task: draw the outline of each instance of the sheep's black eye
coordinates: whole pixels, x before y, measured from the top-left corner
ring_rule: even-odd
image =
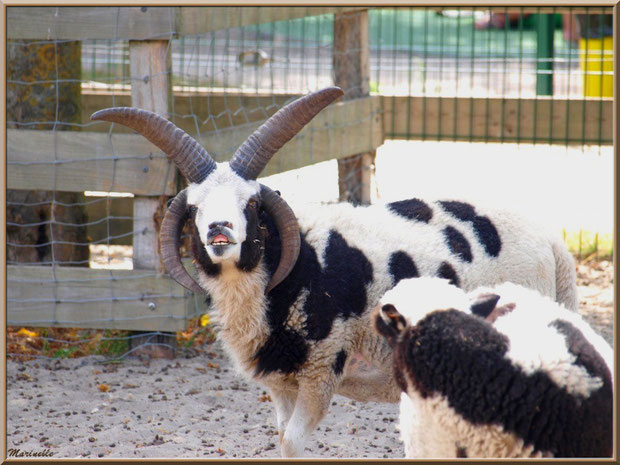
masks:
[[[248,206],[252,208],[257,208],[258,204],[258,201],[254,199],[250,199],[248,202]]]
[[[197,207],[194,205],[190,205],[188,208],[189,214],[194,217],[197,211]]]

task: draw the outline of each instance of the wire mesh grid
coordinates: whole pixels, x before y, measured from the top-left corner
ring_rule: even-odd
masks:
[[[7,231],[9,355],[19,357],[59,357],[101,353],[118,357],[133,353],[145,344],[144,335],[128,331],[147,331],[146,344],[169,345],[175,341],[159,337],[177,331],[176,341],[187,346],[213,337],[205,316],[209,309],[203,297],[192,296],[162,274],[162,268],[136,269],[132,244],[144,231],[135,225],[151,222],[156,233],[167,201],[183,184],[165,157],[122,126],[89,121],[90,114],[104,107],[132,105],[132,84],[157,78],[152,72],[137,76],[131,69],[131,41],[84,38],[80,40],[10,40],[8,48],[7,115],[9,133],[8,172]],[[264,175],[295,192],[301,176],[293,169],[313,170],[319,162],[342,158],[341,169],[329,176],[320,171],[321,201],[360,196],[360,192],[338,192],[338,184],[360,191],[360,175],[373,170],[374,150],[386,138],[472,140],[472,112],[468,132],[456,135],[457,103],[447,112],[455,131],[450,131],[441,116],[450,99],[478,99],[487,104],[492,99],[523,101],[574,100],[570,114],[582,122],[583,133],[573,141],[568,135],[571,123],[565,118],[566,138],[551,133],[511,136],[524,142],[606,144],[611,120],[603,120],[606,81],[614,74],[608,65],[614,52],[605,44],[607,10],[594,25],[571,11],[562,13],[563,27],[550,26],[551,53],[541,56],[542,14],[513,10],[455,9],[403,8],[368,11],[367,81],[345,87],[345,98],[367,94],[372,96],[329,111],[272,160]],[[228,160],[236,148],[260,123],[296,97],[339,81],[333,58],[339,53],[363,54],[363,47],[334,51],[334,14],[307,16],[277,21],[266,12],[257,24],[222,29],[217,26],[202,34],[158,34],[146,39],[168,41],[169,66],[165,73],[170,86],[168,102],[170,120],[200,141],[218,161]],[[135,208],[138,196],[157,200],[157,208],[146,213]],[[418,101],[405,100],[406,110],[397,113],[397,97],[422,99]],[[599,108],[585,106],[584,94],[594,98]],[[406,121],[405,131],[394,126],[397,119]],[[431,131],[431,118],[437,118],[438,131]],[[488,109],[483,124],[491,119]],[[419,102],[420,115],[413,114]]]
[[[611,10],[592,9],[591,15],[564,8],[561,14],[540,14],[541,8],[496,8],[491,12],[480,9],[435,10],[436,9],[378,10],[371,17],[371,87],[381,95],[394,97],[391,110],[394,116],[386,127],[387,136],[392,138],[541,143],[596,145],[611,144],[610,124],[613,71],[613,53],[610,34]],[[407,120],[407,124],[394,124],[399,118]],[[408,105],[407,110],[398,110],[398,104]],[[406,100],[397,97],[420,97]],[[442,117],[442,104],[447,109]]]

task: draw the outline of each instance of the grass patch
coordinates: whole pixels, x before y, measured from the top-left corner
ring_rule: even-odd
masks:
[[[95,330],[75,328],[42,328],[13,326],[7,328],[7,348],[8,358],[20,360],[28,360],[40,357],[56,359],[64,359],[95,355],[103,356],[110,360],[119,360],[130,351],[130,340],[131,332],[124,330]],[[177,344],[180,349],[191,349],[201,353],[204,345],[212,343],[217,338],[208,317],[203,316],[189,320],[187,330],[176,333]]]
[[[564,231],[564,240],[568,248],[578,260],[586,259],[591,257],[597,259],[613,259],[613,233],[603,234],[585,230],[578,231]]]
[[[78,350],[78,347],[74,346],[73,347],[63,348],[56,350],[51,357],[60,359],[69,358]]]
[[[129,331],[107,330],[103,331],[103,338],[96,347],[94,351],[95,355],[103,355],[108,357],[117,358],[128,352],[129,348]]]
[[[45,357],[57,359],[73,358],[92,355],[102,355],[108,357],[117,358],[126,353],[129,349],[128,331],[116,330],[93,330],[74,328],[48,328],[20,327],[7,327],[7,350],[9,358],[29,359],[39,357]]]

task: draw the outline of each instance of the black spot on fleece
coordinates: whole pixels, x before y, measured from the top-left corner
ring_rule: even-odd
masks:
[[[432,209],[423,201],[415,198],[398,201],[387,204],[388,209],[397,214],[411,220],[429,223],[433,215]]]
[[[335,230],[330,230],[324,255],[324,268],[320,264],[315,249],[306,241],[302,233],[300,254],[295,266],[286,279],[268,294],[267,320],[271,332],[265,346],[273,349],[260,347],[255,357],[258,363],[257,373],[267,373],[277,371],[288,373],[294,372],[306,362],[309,342],[323,340],[328,336],[336,318],[345,319],[361,315],[367,304],[366,286],[373,280],[373,266],[360,250],[349,246],[343,237]],[[279,261],[281,248],[278,232],[272,220],[265,214],[263,220],[269,230],[264,259],[270,274],[274,273]],[[289,310],[305,290],[309,291],[307,297],[301,308],[301,312],[305,319],[304,328],[293,328],[288,324]],[[287,351],[288,359],[297,358],[294,363],[290,360],[283,362],[278,361],[282,351]],[[290,333],[300,335],[292,337]],[[277,351],[272,347],[280,347]]]
[[[303,364],[306,360],[309,347],[302,335],[298,332],[286,327],[280,327],[276,331],[272,331],[264,345],[260,347],[255,356],[257,363],[256,374],[266,374],[278,371],[285,373],[292,373],[297,371]]]
[[[467,240],[457,229],[451,226],[447,226],[442,232],[447,243],[452,253],[458,256],[462,260],[471,264],[473,258],[469,242]]]
[[[344,350],[340,350],[342,351],[339,351],[334,362],[332,366],[332,368],[335,374],[338,375],[342,374],[345,364],[347,358],[347,354]]]
[[[449,280],[450,284],[460,287],[460,281],[458,276],[456,272],[452,266],[447,262],[442,262],[436,274],[438,277]]]
[[[419,273],[414,261],[408,254],[402,251],[392,253],[389,260],[389,271],[392,276],[394,284],[395,286],[400,280],[404,279],[418,277]]]
[[[501,240],[497,230],[492,222],[487,217],[483,216],[477,215],[473,206],[465,202],[453,201],[442,201],[439,202],[445,211],[462,221],[470,222],[478,240],[485,250],[487,254],[493,257],[497,257],[501,249]]]
[[[432,312],[407,332],[407,336],[395,348],[395,369],[406,370],[416,389],[425,397],[438,393],[465,419],[476,425],[487,424],[501,425],[507,431],[515,434],[537,450],[551,453],[556,457],[601,457],[611,455],[611,430],[601,429],[600,421],[608,422],[607,417],[612,412],[611,391],[602,395],[603,399],[599,402],[598,393],[608,388],[607,384],[587,398],[569,393],[555,384],[545,372],[538,371],[528,375],[506,358],[509,345],[508,339],[487,322],[477,317],[455,310]],[[601,409],[608,412],[601,418]],[[584,366],[594,365],[584,360]],[[604,439],[599,438],[603,431]]]

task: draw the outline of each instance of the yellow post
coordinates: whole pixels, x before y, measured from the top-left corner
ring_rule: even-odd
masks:
[[[584,96],[589,97],[613,97],[613,41],[611,36],[606,36],[601,39],[599,38],[581,39],[579,44],[581,69],[584,74],[583,82]]]

